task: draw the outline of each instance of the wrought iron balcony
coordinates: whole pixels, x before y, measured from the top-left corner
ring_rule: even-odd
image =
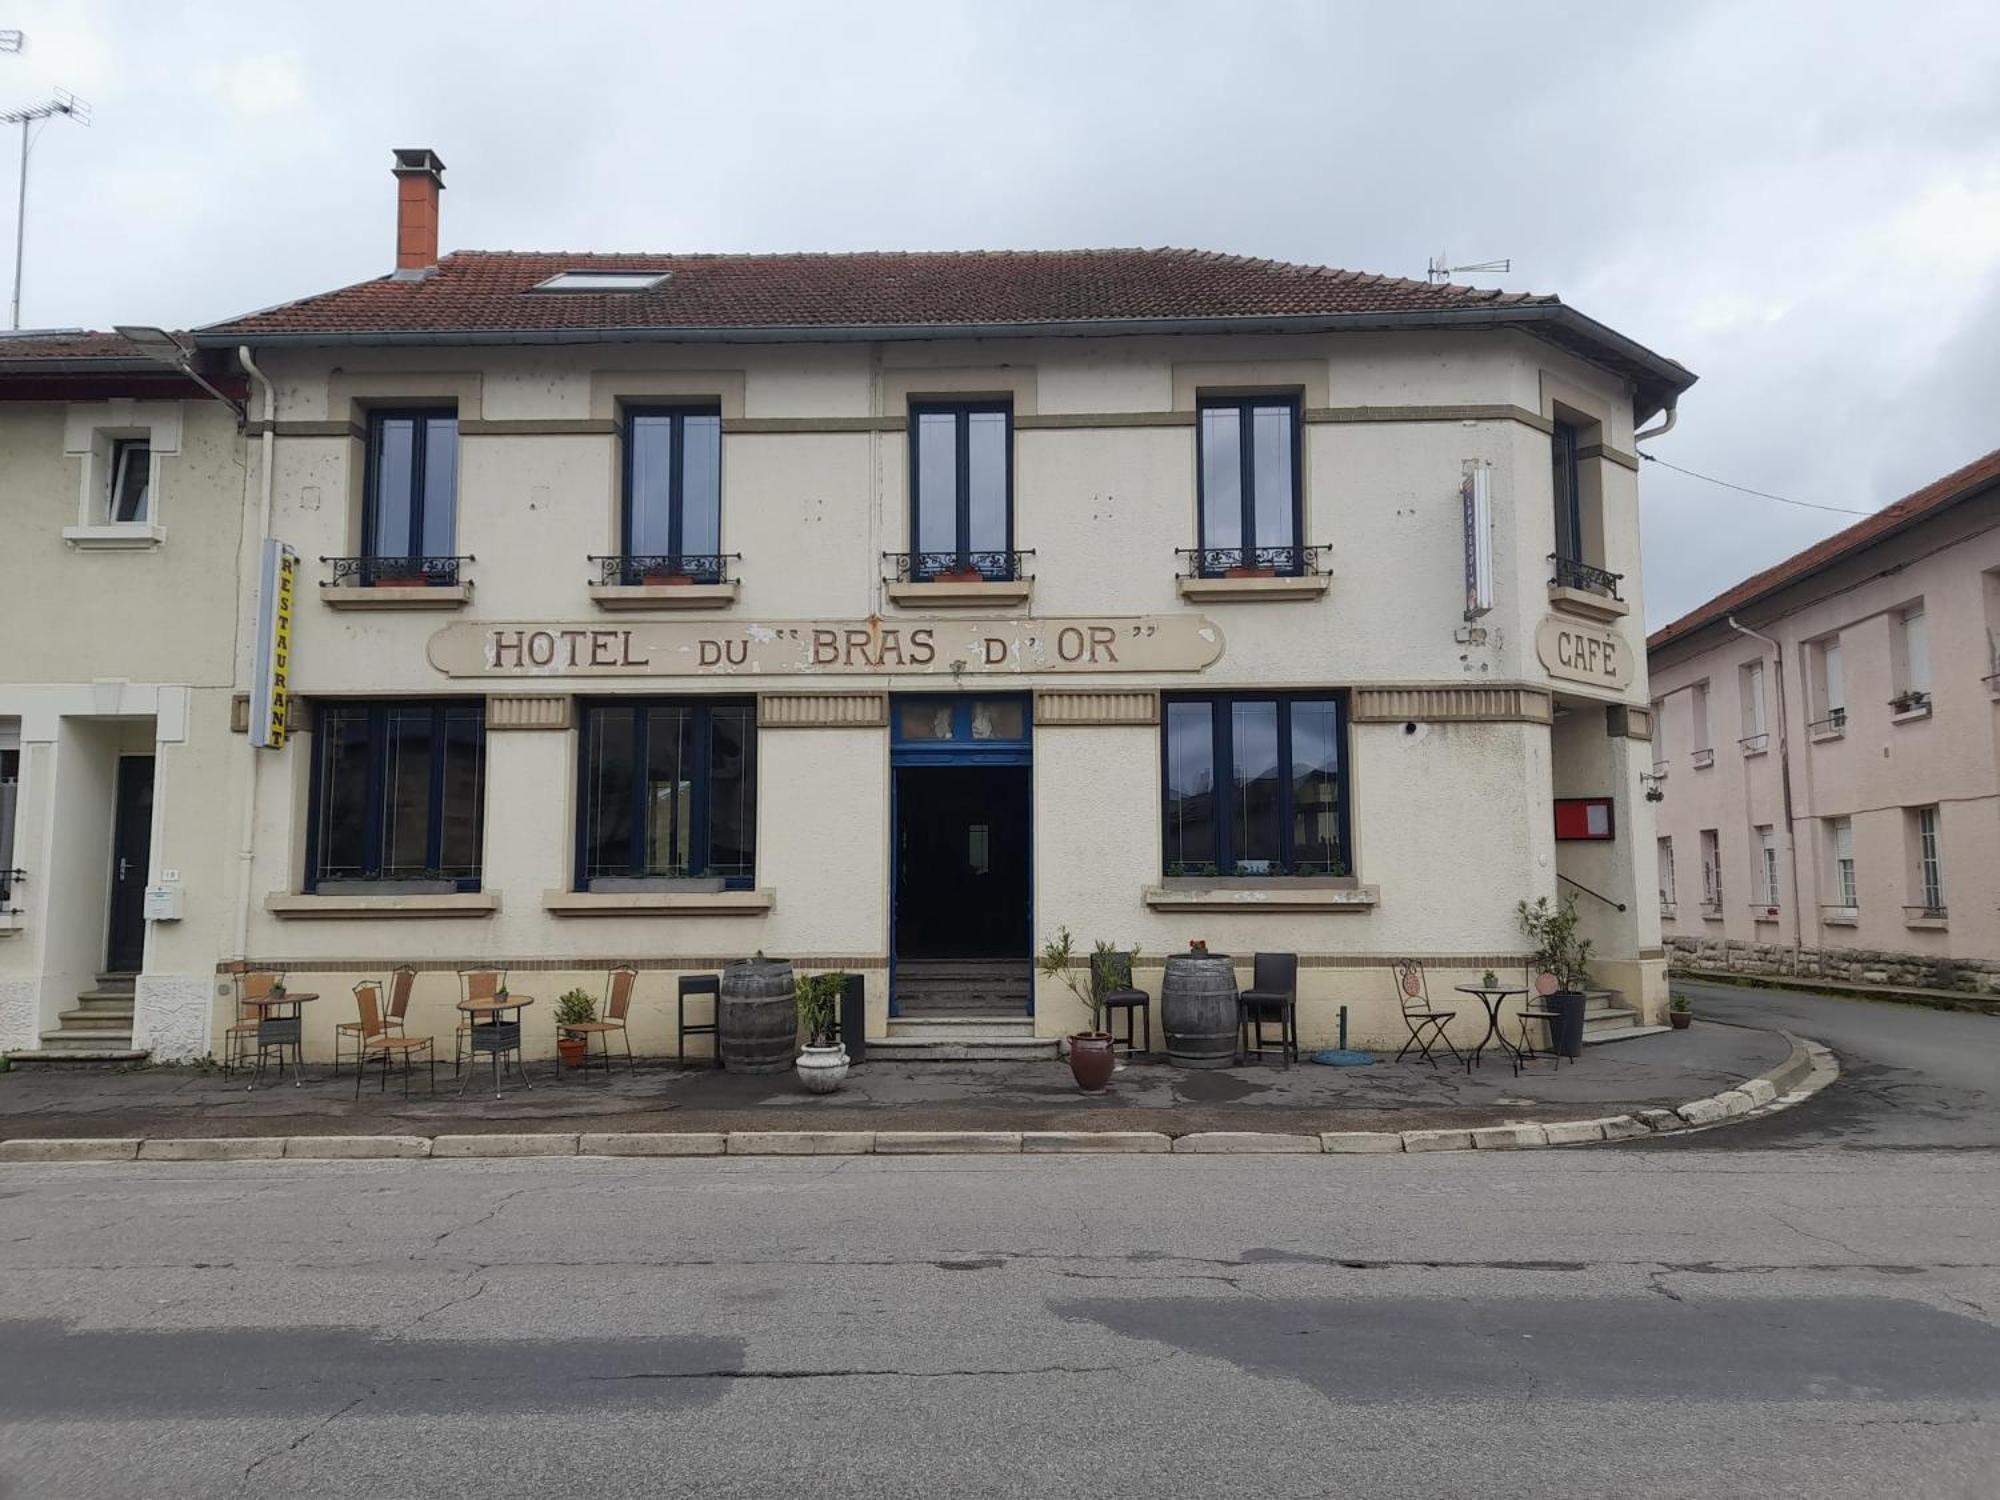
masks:
[[[461,564],[476,561],[472,555],[459,556],[347,557],[321,557],[320,561],[331,568],[331,576],[321,587],[434,586],[455,586],[461,582]]]
[[[1839,738],[1844,735],[1847,719],[1846,709],[1838,708],[1830,711],[1826,717],[1812,721],[1807,725],[1809,737],[1815,740]]]
[[[1325,545],[1311,546],[1285,545],[1275,546],[1192,548],[1176,548],[1176,555],[1185,560],[1180,576],[1198,578],[1285,576],[1318,576],[1321,557],[1329,548]]]
[[[720,584],[736,581],[728,576],[731,564],[740,561],[740,554],[642,554],[592,555],[588,560],[598,569],[598,583],[609,586]]]
[[[1746,757],[1765,753],[1769,747],[1770,736],[1767,732],[1742,737],[1738,742],[1740,749]]]
[[[906,583],[955,582],[1017,582],[1029,577],[1023,563],[1035,554],[1030,549],[1018,551],[933,551],[883,554],[884,561],[894,565],[894,581]]]
[[[1567,588],[1600,595],[1622,602],[1619,590],[1622,575],[1558,554],[1550,554],[1549,559],[1552,569],[1550,586]]]
[[[27,880],[26,872],[18,868],[0,869],[0,912],[7,912],[14,909],[13,902],[17,892],[16,888]]]

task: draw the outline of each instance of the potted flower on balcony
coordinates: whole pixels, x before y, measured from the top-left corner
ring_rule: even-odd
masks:
[[[795,1072],[808,1093],[827,1094],[837,1090],[849,1072],[850,1061],[843,1045],[837,1038],[839,1008],[847,976],[839,972],[797,976],[794,981],[794,999],[801,1025],[807,1034],[807,1041],[795,1062]]]
[[[1064,925],[1042,950],[1036,965],[1043,975],[1059,980],[1089,1011],[1090,1029],[1069,1036],[1068,1061],[1078,1088],[1091,1095],[1105,1092],[1110,1085],[1116,1062],[1112,1036],[1104,1028],[1103,1014],[1091,968],[1074,966],[1075,944],[1069,929]]]
[[[1554,1049],[1572,1060],[1580,1055],[1589,956],[1592,944],[1578,935],[1579,922],[1573,896],[1554,904],[1545,895],[1532,904],[1522,901],[1516,906],[1520,925],[1534,947],[1533,962],[1539,977],[1535,987],[1549,1008],[1559,1012],[1563,1019],[1556,1026]]]
[[[567,1032],[566,1027],[585,1025],[596,1020],[594,998],[581,988],[573,988],[558,998],[554,1014],[557,1031],[557,1048],[563,1067],[579,1068],[585,1065],[588,1048],[588,1036]],[[506,992],[501,989],[496,998],[505,998]]]

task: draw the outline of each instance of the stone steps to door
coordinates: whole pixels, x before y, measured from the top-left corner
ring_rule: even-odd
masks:
[[[61,1032],[92,1031],[131,1031],[133,1023],[133,1007],[129,1002],[120,1007],[106,1005],[98,1007],[85,1007],[60,1013]]]
[[[72,1047],[13,1050],[4,1054],[10,1067],[23,1070],[54,1067],[67,1068],[91,1068],[130,1066],[147,1062],[151,1050],[130,1048],[130,1038],[106,1037],[101,1044],[90,1048]]]

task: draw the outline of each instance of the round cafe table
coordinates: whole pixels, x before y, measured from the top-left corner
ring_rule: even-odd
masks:
[[[256,1067],[248,1088],[254,1091],[262,1077],[267,1052],[276,1052],[278,1076],[282,1076],[285,1068],[285,1049],[292,1049],[291,1071],[295,1087],[302,1083],[302,1005],[319,999],[317,993],[282,991],[244,999],[243,1004],[256,1012]]]
[[[1456,991],[1474,996],[1484,1006],[1488,1019],[1487,1030],[1477,1045],[1468,1052],[1465,1063],[1468,1071],[1480,1064],[1484,1046],[1496,1039],[1511,1056],[1515,1051],[1499,1027],[1500,1010],[1508,997],[1527,995],[1526,988],[1461,984],[1454,987]]]
[[[513,1055],[508,1067],[518,1068],[524,1087],[533,1088],[526,1072],[522,1046],[521,1010],[535,1003],[532,997],[510,994],[504,997],[460,1000],[456,1007],[469,1018],[467,1026],[469,1062],[458,1093],[462,1097],[480,1054],[491,1056],[495,1097],[499,1098],[502,1055]]]

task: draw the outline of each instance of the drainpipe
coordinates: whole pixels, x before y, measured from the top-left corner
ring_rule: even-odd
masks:
[[[1663,420],[1656,426],[1634,434],[1634,444],[1665,435],[1674,429],[1677,419],[1677,404],[1669,403],[1664,409],[1662,414]]]
[[[1782,809],[1792,886],[1792,902],[1794,914],[1793,975],[1801,973],[1802,939],[1804,911],[1797,853],[1791,772],[1788,747],[1788,719],[1785,688],[1783,651],[1777,640],[1740,624],[1732,613],[1725,618],[1730,628],[1769,647],[1773,660],[1777,721],[1777,743],[1781,776]]]
[[[251,576],[256,576],[261,561],[263,544],[270,531],[274,489],[274,437],[276,398],[275,386],[257,366],[248,347],[238,347],[237,358],[263,392],[260,481],[261,493],[256,530],[251,542]],[[238,854],[238,885],[232,958],[247,959],[257,797],[258,766],[256,748],[246,735],[248,762],[241,814],[241,836]]]

